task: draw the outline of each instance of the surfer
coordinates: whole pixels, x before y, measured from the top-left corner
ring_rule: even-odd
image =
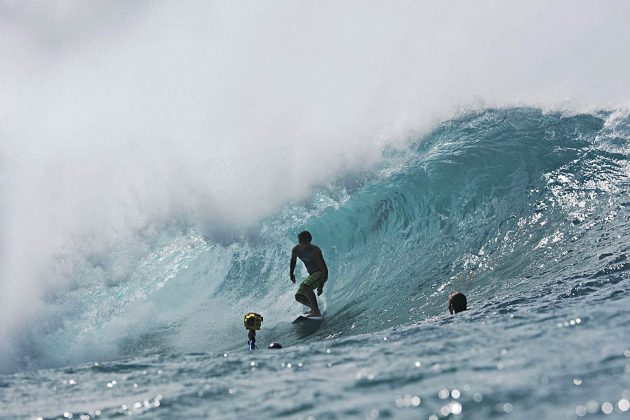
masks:
[[[297,257],[304,263],[309,275],[300,285],[295,295],[296,300],[311,309],[307,316],[310,317],[321,317],[321,313],[318,304],[314,290],[317,290],[317,296],[321,295],[323,291],[323,287],[328,278],[328,270],[321,251],[318,246],[311,244],[312,238],[311,232],[303,231],[298,236],[298,244],[292,250],[290,265],[290,276],[291,280],[295,285],[296,281],[294,273]]]
[[[453,314],[467,310],[467,299],[465,295],[460,292],[455,292],[450,295],[448,301],[448,309],[450,314]]]

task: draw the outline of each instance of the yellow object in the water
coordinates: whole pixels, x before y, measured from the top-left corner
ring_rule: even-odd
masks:
[[[263,317],[259,314],[251,312],[247,314],[246,314],[244,318],[244,325],[247,330],[260,330],[263,321]]]

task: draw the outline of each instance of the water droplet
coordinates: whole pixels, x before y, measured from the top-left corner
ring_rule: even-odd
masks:
[[[455,415],[457,415],[461,413],[462,411],[462,407],[461,403],[457,402],[452,402],[450,405],[450,412]]]
[[[575,410],[576,415],[580,417],[582,417],[586,415],[587,411],[586,407],[582,405],[578,405]]]
[[[451,392],[451,397],[455,399],[458,399],[460,396],[461,395],[459,390],[455,389],[454,388]]]
[[[607,415],[612,413],[614,408],[611,402],[604,402],[601,407],[602,412]]]

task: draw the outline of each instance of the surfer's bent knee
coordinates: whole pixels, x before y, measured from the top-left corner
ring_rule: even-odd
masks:
[[[307,296],[304,295],[300,293],[296,294],[295,295],[295,300],[307,306],[310,306],[310,302]]]

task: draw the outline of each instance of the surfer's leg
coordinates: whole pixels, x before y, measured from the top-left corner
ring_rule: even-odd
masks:
[[[308,300],[313,304],[308,306],[312,307],[311,308],[311,310],[307,316],[317,316],[317,317],[321,316],[321,313],[319,309],[317,299],[315,294],[312,288],[306,286],[305,285],[304,290],[307,295]]]
[[[311,309],[307,316],[321,316],[316,297],[313,289],[317,288],[321,280],[321,272],[317,272],[310,275],[301,283],[295,296],[296,300],[301,303],[307,306]]]
[[[296,294],[295,297],[296,301],[297,301],[302,304],[309,307],[309,308],[311,307],[310,303],[305,295],[301,294]]]
[[[295,299],[300,303],[312,309],[311,304],[307,296],[308,294],[306,290],[310,288],[304,283],[306,282],[302,282],[299,287],[295,295]]]
[[[299,289],[295,296],[295,300],[312,309],[307,314],[307,316],[321,316],[316,297],[314,291],[309,286],[302,284]]]

